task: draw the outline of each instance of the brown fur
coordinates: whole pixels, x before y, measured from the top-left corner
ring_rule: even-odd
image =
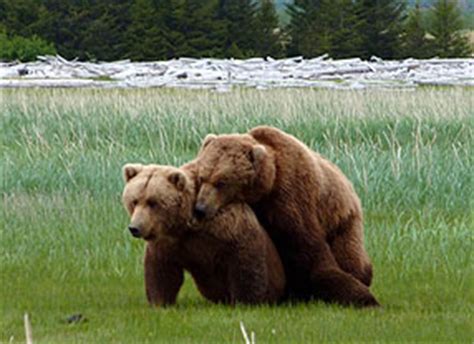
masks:
[[[336,166],[311,150],[296,138],[274,128],[262,126],[254,128],[247,134],[213,135],[206,138],[197,159],[200,188],[196,205],[202,216],[211,217],[222,207],[234,201],[247,202],[254,208],[260,221],[269,233],[277,248],[285,267],[289,296],[305,299],[316,297],[329,301],[362,306],[373,306],[379,304],[368,289],[372,278],[372,266],[363,245],[363,229],[361,204],[350,182]]]
[[[243,203],[236,203],[223,208],[212,220],[197,222],[192,215],[195,198],[195,165],[190,163],[180,168],[155,165],[127,165],[123,168],[126,184],[123,196],[123,202],[131,217],[130,227],[139,232],[136,236],[142,237],[148,241],[145,256],[145,280],[147,297],[150,303],[156,305],[165,305],[174,304],[183,280],[183,270],[189,271],[202,295],[213,302],[230,303],[252,303],[277,302],[284,293],[285,279],[283,267],[274,245],[259,223],[251,208]]]

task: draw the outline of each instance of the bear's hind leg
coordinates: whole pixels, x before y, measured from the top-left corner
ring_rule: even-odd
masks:
[[[326,242],[322,242],[318,244],[313,243],[313,247],[317,253],[313,258],[313,265],[310,276],[314,295],[326,301],[339,303],[345,305],[352,305],[360,307],[370,307],[379,306],[379,303],[371,293],[367,286],[362,283],[352,275],[344,271],[340,268],[331,252],[330,248]]]
[[[352,218],[341,226],[328,240],[333,254],[339,266],[346,272],[352,275],[367,286],[370,286],[372,281],[372,265],[369,257],[364,247],[363,230],[362,220],[359,218]]]

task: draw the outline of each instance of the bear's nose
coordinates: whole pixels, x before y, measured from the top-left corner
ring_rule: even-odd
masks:
[[[199,220],[201,220],[206,217],[206,207],[205,205],[201,203],[197,203],[195,206],[194,211],[194,216]]]
[[[141,238],[141,234],[139,228],[133,227],[134,226],[129,226],[128,228],[133,237],[139,238],[140,236]]]

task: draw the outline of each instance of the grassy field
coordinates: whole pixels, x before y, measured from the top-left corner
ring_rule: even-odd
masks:
[[[353,341],[415,341],[472,342],[474,338],[472,315],[474,306],[472,258],[472,191],[474,88],[425,88],[417,90],[344,91],[312,90],[239,91],[223,94],[200,91],[164,90],[0,90],[0,342],[24,342],[23,313],[30,313],[35,343],[170,342],[243,343],[238,321],[255,334],[259,343]],[[293,134],[338,164],[353,182],[363,202],[366,220],[366,243],[375,267],[373,291],[384,307],[376,310],[358,310],[315,302],[307,304],[286,304],[276,307],[232,307],[210,304],[201,297],[188,276],[176,306],[168,309],[153,309],[147,306],[144,293],[142,259],[144,243],[131,237],[126,230],[128,218],[121,204],[121,166],[127,162],[179,164],[192,159],[206,133],[242,132],[258,124],[271,124]],[[87,321],[69,325],[64,319],[75,313],[81,313]]]

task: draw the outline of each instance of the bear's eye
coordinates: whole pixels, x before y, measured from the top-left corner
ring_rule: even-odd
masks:
[[[214,186],[216,187],[214,188],[220,189],[224,188],[226,185],[226,183],[222,181],[217,181],[219,182],[216,182]]]
[[[156,201],[152,200],[148,200],[147,203],[148,207],[152,209],[153,209],[157,208],[158,204]]]
[[[134,200],[134,202],[133,200],[131,204],[133,208],[136,207],[137,203],[138,205],[138,200]]]

